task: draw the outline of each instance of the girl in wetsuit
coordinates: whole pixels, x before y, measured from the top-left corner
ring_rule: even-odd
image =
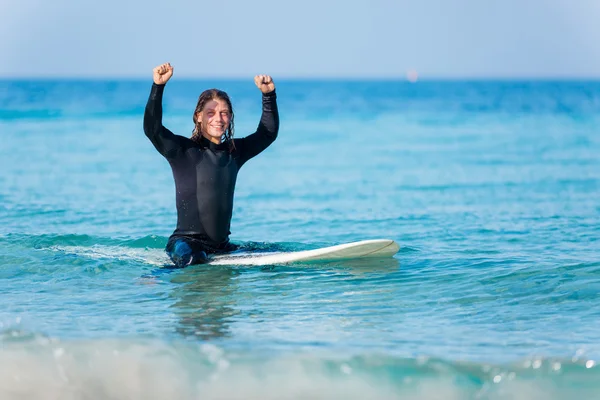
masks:
[[[276,100],[275,86],[271,77],[267,75],[259,75],[254,78],[255,83],[262,93],[262,115],[256,131],[247,137],[234,139],[234,116],[231,101],[225,92],[215,89],[206,90],[200,96],[193,116],[194,128],[191,138],[176,135],[162,125],[162,99],[165,86],[173,74],[173,67],[168,62],[153,69],[153,83],[144,116],[144,132],[161,155],[169,162],[174,176],[176,191],[177,227],[167,242],[166,251],[176,267],[208,262],[207,255],[232,251],[236,248],[229,240],[235,185],[238,172],[244,163],[264,150],[276,139],[279,128],[279,118]]]

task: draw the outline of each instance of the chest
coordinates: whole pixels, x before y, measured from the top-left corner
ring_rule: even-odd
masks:
[[[235,154],[227,151],[216,151],[209,149],[202,149],[194,148],[189,151],[186,158],[186,169],[192,171],[196,177],[197,182],[201,184],[217,184],[227,186],[233,185],[237,177],[239,166]]]

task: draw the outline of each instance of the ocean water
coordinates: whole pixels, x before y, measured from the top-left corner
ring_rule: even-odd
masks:
[[[0,80],[0,399],[368,399],[563,399],[600,397],[600,162],[600,82],[502,81],[276,81],[281,120],[280,136],[270,148],[244,166],[238,178],[231,239],[251,251],[303,250],[361,239],[392,238],[402,246],[394,259],[259,267],[190,267],[179,271],[160,268],[167,260],[163,249],[175,223],[174,187],[170,169],[143,134],[142,118],[151,80]],[[252,133],[260,117],[260,94],[251,79],[235,81],[189,81],[174,77],[165,90],[165,125],[178,134],[190,135],[196,96],[209,86],[224,89],[233,97],[237,137]]]

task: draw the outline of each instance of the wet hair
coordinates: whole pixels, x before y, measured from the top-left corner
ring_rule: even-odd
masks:
[[[202,92],[199,97],[193,116],[194,127],[191,140],[198,141],[202,138],[202,133],[200,127],[201,122],[197,120],[197,114],[201,112],[209,101],[219,99],[223,101],[228,105],[231,116],[229,124],[222,138],[222,142],[229,142],[229,151],[234,151],[235,147],[233,139],[234,135],[234,115],[231,100],[226,92],[216,89],[209,89]]]

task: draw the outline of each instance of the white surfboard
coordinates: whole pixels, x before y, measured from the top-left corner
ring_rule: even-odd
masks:
[[[223,255],[217,255],[213,257],[209,264],[212,265],[277,265],[301,262],[319,262],[348,260],[370,258],[380,258],[393,257],[398,251],[400,247],[394,240],[388,239],[377,239],[373,240],[366,240],[311,250],[288,252],[241,253],[235,253]]]

